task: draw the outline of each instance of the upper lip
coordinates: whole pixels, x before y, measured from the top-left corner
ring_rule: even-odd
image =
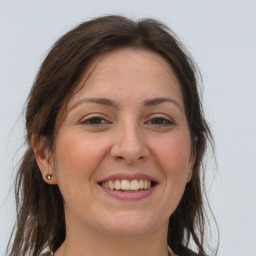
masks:
[[[98,183],[100,183],[112,180],[129,180],[127,181],[136,180],[148,180],[157,183],[159,182],[154,178],[146,174],[140,173],[131,174],[129,173],[117,173],[112,175],[111,175],[104,178],[98,181]]]

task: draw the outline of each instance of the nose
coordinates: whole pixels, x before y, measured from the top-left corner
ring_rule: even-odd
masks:
[[[128,164],[132,164],[138,161],[142,161],[146,159],[149,155],[149,149],[147,145],[141,130],[136,124],[129,124],[131,125],[126,124],[128,125],[123,125],[117,129],[114,139],[113,145],[111,149],[111,156],[117,160],[122,161],[123,161]]]

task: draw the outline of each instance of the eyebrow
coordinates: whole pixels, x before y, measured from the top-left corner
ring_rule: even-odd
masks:
[[[173,98],[169,98],[162,97],[158,98],[148,99],[144,101],[144,105],[147,106],[153,106],[158,105],[162,103],[168,102],[172,103],[176,106],[181,110],[182,110],[182,108],[180,104],[175,100]]]
[[[84,98],[79,100],[70,107],[69,110],[70,111],[77,107],[79,105],[86,102],[99,104],[100,105],[104,105],[114,107],[118,107],[118,103],[115,102],[115,101],[105,98],[96,98],[92,97],[94,98]]]
[[[83,103],[87,103],[87,102],[91,103],[95,103],[101,105],[102,105],[119,108],[119,104],[116,102],[107,98],[98,98],[92,97],[94,98],[84,98],[79,100],[70,107],[68,111],[70,111],[77,107],[79,105]],[[182,108],[180,104],[175,100],[172,98],[158,97],[160,98],[146,99],[144,102],[144,106],[149,107],[158,105],[163,103],[168,102],[172,103],[181,110],[182,110]]]

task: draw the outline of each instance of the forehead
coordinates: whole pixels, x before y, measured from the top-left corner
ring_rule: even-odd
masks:
[[[86,68],[83,75],[76,88],[77,92],[70,98],[68,105],[72,104],[77,100],[85,95],[89,96],[110,97],[120,97],[121,92],[126,91],[128,96],[137,96],[148,95],[150,97],[160,97],[164,94],[174,94],[177,98],[182,99],[180,84],[170,64],[161,56],[153,51],[135,48],[123,48],[111,51],[95,57],[92,60]]]

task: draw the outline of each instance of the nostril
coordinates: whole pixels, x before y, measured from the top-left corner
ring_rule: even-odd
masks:
[[[131,140],[128,141],[130,142],[123,143],[114,143],[111,149],[111,151],[110,153],[112,157],[118,161],[124,161],[130,164],[139,160],[140,161],[146,159],[149,154],[148,148],[143,144],[139,145]]]
[[[121,156],[116,156],[117,159],[122,160],[125,158]]]

